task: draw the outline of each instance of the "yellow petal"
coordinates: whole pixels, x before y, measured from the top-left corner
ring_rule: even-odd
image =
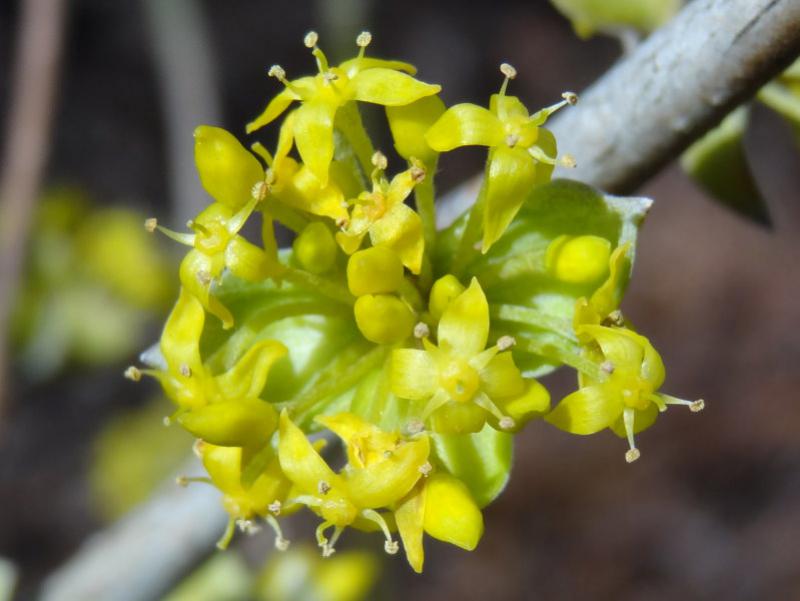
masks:
[[[336,434],[347,446],[348,462],[351,466],[360,469],[378,462],[385,460],[387,453],[393,452],[397,445],[399,438],[397,433],[384,431],[375,425],[354,414],[345,412],[330,416],[317,416],[315,420]]]
[[[650,403],[645,410],[636,410],[634,414],[634,426],[633,430],[634,434],[638,433],[652,426],[659,414],[658,406],[654,403]],[[627,437],[622,415],[616,421],[612,423],[610,427],[615,434],[622,438]]]
[[[194,133],[194,156],[201,182],[205,190],[217,201],[238,210],[251,199],[253,186],[264,178],[264,170],[256,157],[244,148],[234,136],[222,128],[207,126],[199,126]]]
[[[214,445],[240,447],[264,444],[274,432],[277,421],[277,415],[274,408],[269,403],[255,399],[246,399],[214,403],[180,414],[177,420],[185,429],[195,436]]]
[[[233,400],[259,397],[266,383],[269,372],[275,362],[285,356],[289,350],[281,343],[274,340],[264,340],[256,343],[225,373],[216,377],[218,387],[225,398]]]
[[[246,125],[246,132],[249,134],[258,129],[268,124],[274,120],[284,112],[294,100],[298,100],[299,96],[287,88],[274,97],[268,104],[264,111],[255,119]]]
[[[445,111],[445,106],[442,100],[437,96],[428,96],[408,105],[396,107],[387,107],[386,112],[395,146],[399,155],[407,160],[413,157],[421,161],[428,166],[434,164],[438,155],[428,144],[425,139],[425,134]]]
[[[536,142],[536,146],[540,148],[547,156],[555,158],[558,154],[556,138],[551,131],[545,128],[538,128],[538,133]],[[546,183],[550,181],[555,166],[548,163],[537,162],[535,182],[538,186],[538,184]]]
[[[619,307],[622,290],[626,284],[630,269],[630,260],[627,255],[630,248],[630,242],[616,247],[609,257],[609,276],[603,283],[592,295],[589,303],[602,319]]]
[[[588,335],[597,342],[601,349],[605,358],[613,364],[615,379],[622,374],[639,375],[644,357],[644,350],[649,343],[646,338],[638,335],[625,328],[613,328],[596,325],[587,325],[580,328],[581,333]]]
[[[468,288],[451,302],[443,314],[439,323],[438,330],[439,347],[446,352],[451,352],[469,358],[484,350],[488,338],[489,326],[489,312],[487,300],[476,278],[473,278]]]
[[[491,112],[498,116],[499,120],[506,121],[513,119],[529,119],[529,113],[524,104],[520,101],[518,97],[497,94],[493,94],[490,98],[490,103],[489,108]]]
[[[536,162],[525,149],[500,146],[491,151],[489,161],[488,183],[483,223],[483,231],[482,252],[486,253],[489,249],[502,235],[517,213],[534,186],[536,173]]]
[[[448,274],[435,281],[431,289],[429,300],[429,310],[432,317],[438,321],[452,301],[466,289],[453,274]]]
[[[422,400],[430,398],[435,392],[437,385],[438,373],[434,361],[426,351],[415,349],[396,349],[392,351],[390,367],[390,380],[392,393],[401,398],[412,400]]]
[[[396,204],[380,219],[371,226],[369,230],[371,240],[374,246],[385,245],[397,254],[405,267],[415,274],[420,274],[424,249],[424,239],[422,229],[422,222],[418,214],[405,204]]]
[[[502,122],[492,113],[487,109],[474,104],[465,103],[452,106],[437,120],[424,136],[431,148],[439,152],[444,152],[466,145],[480,145],[493,147],[502,143],[505,137],[505,132]]]
[[[319,490],[320,481],[324,481],[329,485],[340,484],[339,478],[330,468],[310,443],[303,432],[291,422],[285,409],[280,415],[280,435],[278,449],[281,468],[289,479],[300,487],[305,493],[317,495]]]
[[[357,251],[360,247],[367,232],[365,232],[358,234],[350,234],[346,232],[336,232],[335,239],[344,253],[350,255]]]
[[[545,420],[559,428],[574,434],[592,434],[610,426],[622,413],[623,409],[621,399],[609,394],[600,386],[586,386],[572,393],[563,399],[550,413],[545,416]]]
[[[409,104],[424,97],[436,94],[441,90],[440,86],[421,82],[404,73],[384,68],[372,68],[358,72],[352,79],[351,83],[356,100],[388,106],[397,106]]]
[[[350,499],[360,507],[374,509],[388,506],[407,495],[421,476],[420,467],[427,461],[430,449],[428,437],[424,436],[419,439],[398,444],[397,448],[383,461],[375,463],[364,468],[347,473],[346,481]]]
[[[356,58],[348,60],[340,64],[338,68],[345,72],[351,78],[361,71],[374,68],[381,68],[402,71],[410,75],[414,75],[417,70],[413,65],[401,61],[381,59],[369,57],[356,57]]]
[[[444,472],[437,472],[428,478],[425,484],[426,492],[425,503],[424,530],[433,537],[467,550],[475,549],[483,533],[483,519],[480,511],[465,485],[458,479]]]
[[[295,113],[294,135],[297,149],[302,159],[323,187],[327,185],[329,167],[332,160],[334,151],[333,140],[333,120],[337,106],[333,103],[318,100],[304,103]]]
[[[480,432],[483,428],[489,415],[486,410],[471,402],[449,401],[432,413],[430,420],[430,428],[438,434],[468,434]]]
[[[544,415],[550,408],[550,394],[544,386],[534,379],[525,379],[525,390],[518,396],[507,398],[492,399],[503,413],[513,419],[515,423],[512,431],[518,431],[532,418]]]
[[[222,492],[228,494],[235,493],[241,490],[241,469],[242,449],[238,447],[226,447],[218,446],[203,442],[199,447],[203,465],[214,483]]]
[[[203,330],[205,314],[201,303],[189,292],[185,288],[181,288],[179,297],[166,322],[160,341],[161,352],[167,362],[170,371],[176,374],[186,371],[183,366],[187,367],[192,374],[200,374],[204,372],[199,349],[199,342]]]
[[[400,504],[394,513],[398,531],[402,540],[408,562],[417,573],[422,573],[424,559],[423,538],[423,529],[425,506],[425,485],[419,485]]]
[[[221,320],[224,329],[229,329],[233,324],[233,317],[229,310],[215,297],[210,292],[210,280],[219,276],[224,269],[225,259],[223,254],[209,256],[193,248],[186,255],[180,264],[179,275],[182,286],[198,299],[207,311]]]
[[[480,371],[481,390],[487,394],[492,400],[517,396],[523,393],[526,389],[525,381],[513,360],[511,352],[501,352],[493,357],[486,367]]]

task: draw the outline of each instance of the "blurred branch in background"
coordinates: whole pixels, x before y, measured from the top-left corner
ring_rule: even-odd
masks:
[[[560,151],[572,154],[578,163],[576,169],[557,168],[556,176],[577,179],[613,193],[630,193],[655,174],[741,103],[756,94],[763,85],[783,71],[800,53],[800,3],[795,0],[696,0],[687,5],[674,19],[658,30],[581,95],[579,104],[554,116],[548,125],[556,136]],[[452,222],[474,199],[478,183],[472,180],[455,192],[438,216],[440,226]]]
[[[800,50],[800,4],[795,0],[695,0],[670,24],[653,36],[585,93],[581,103],[560,117],[553,127],[563,149],[576,155],[580,167],[570,174],[585,181],[617,191],[630,190],[652,174],[748,96],[783,69]],[[79,601],[111,598],[126,601],[148,601],[170,587],[191,565],[210,552],[225,520],[212,491],[199,486],[185,490],[167,489],[107,531],[96,536],[45,582],[45,601]],[[466,193],[472,181],[459,191],[444,201],[448,210],[441,213],[445,219],[473,200],[474,194]]]
[[[171,219],[179,223],[185,222],[204,208],[207,197],[196,174],[193,152],[193,131],[200,124],[221,125],[221,111],[214,67],[214,59],[203,12],[196,0],[144,0],[143,5],[150,31],[161,98],[162,117],[167,137],[167,149],[170,197],[172,206]]]
[[[16,295],[23,266],[26,242],[35,203],[49,150],[50,126],[54,112],[55,97],[66,16],[66,2],[62,0],[25,0],[22,4],[12,83],[3,154],[3,164],[0,170],[0,419],[9,399],[8,331],[10,315]]]

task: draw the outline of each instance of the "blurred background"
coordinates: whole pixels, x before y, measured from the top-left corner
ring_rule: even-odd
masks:
[[[311,28],[320,32],[322,46],[334,61],[352,55],[356,33],[367,28],[375,35],[370,53],[414,62],[422,80],[443,84],[445,102],[485,102],[501,83],[498,64],[508,60],[520,72],[511,89],[531,108],[551,104],[565,90],[584,90],[621,55],[615,38],[578,39],[568,21],[543,0],[369,2],[365,0],[143,0],[136,2],[77,0],[66,3],[50,130],[8,336],[12,347],[0,425],[0,558],[0,582],[12,563],[18,576],[17,599],[36,599],[44,578],[66,560],[92,535],[126,512],[179,467],[192,441],[160,425],[169,408],[152,381],[133,386],[121,373],[154,340],[174,297],[179,249],[145,234],[138,224],[148,215],[177,228],[207,200],[194,175],[191,130],[200,122],[223,126],[238,134],[279,88],[265,70],[278,61],[291,77],[315,69],[301,38]],[[259,580],[258,599],[313,598],[313,592],[276,594],[275,574],[302,574],[315,582],[364,582],[335,599],[708,599],[800,599],[800,229],[800,161],[791,131],[775,114],[756,108],[746,140],[747,153],[769,206],[772,228],[746,220],[707,198],[673,165],[638,192],[656,199],[640,238],[635,277],[622,308],[662,353],[669,372],[664,390],[686,398],[706,398],[706,410],[697,416],[675,410],[637,438],[644,457],[632,466],[623,461],[624,444],[610,433],[577,438],[535,422],[519,437],[512,478],[506,492],[485,511],[486,534],[472,554],[427,539],[426,573],[415,576],[402,558],[370,557],[357,552],[378,549],[374,541],[348,535],[342,544],[344,567],[322,568],[302,551],[294,556],[295,570],[263,563],[271,541],[246,541],[207,569]],[[9,137],[16,39],[23,19],[22,2],[4,0],[0,12],[0,140]],[[444,160],[438,182],[445,192],[479,171],[484,154],[466,150]],[[572,373],[559,372],[545,379],[557,399],[573,386]],[[309,531],[301,516],[296,531]]]

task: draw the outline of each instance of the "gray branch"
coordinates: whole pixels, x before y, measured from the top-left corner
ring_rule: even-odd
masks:
[[[800,51],[800,0],[694,0],[666,27],[653,35],[584,94],[578,106],[563,112],[552,124],[561,148],[577,157],[579,168],[566,174],[614,192],[627,192],[638,186],[786,66]],[[120,600],[147,601],[170,586],[191,564],[209,552],[224,520],[208,491],[199,486],[160,494],[127,518],[87,542],[71,560],[46,581],[44,598],[48,601]],[[443,203],[442,222],[451,219],[455,210],[474,199],[474,182],[469,182]]]

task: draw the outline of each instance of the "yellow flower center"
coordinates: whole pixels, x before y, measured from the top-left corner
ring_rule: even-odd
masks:
[[[350,79],[344,71],[335,67],[315,76],[314,87],[314,100],[319,100],[333,105],[340,106],[352,99],[353,93],[350,84]]]
[[[231,239],[231,234],[223,223],[219,221],[211,221],[203,224],[196,224],[197,234],[195,241],[195,247],[206,254],[212,255],[220,253],[224,251]]]
[[[461,402],[466,402],[471,401],[479,389],[480,383],[478,372],[467,363],[461,360],[452,360],[440,374],[440,384],[449,394],[452,399]]]
[[[529,148],[534,145],[538,138],[538,127],[532,125],[525,119],[520,116],[515,116],[508,119],[504,122],[504,128],[506,135],[506,142],[509,147],[519,146],[523,148]]]

